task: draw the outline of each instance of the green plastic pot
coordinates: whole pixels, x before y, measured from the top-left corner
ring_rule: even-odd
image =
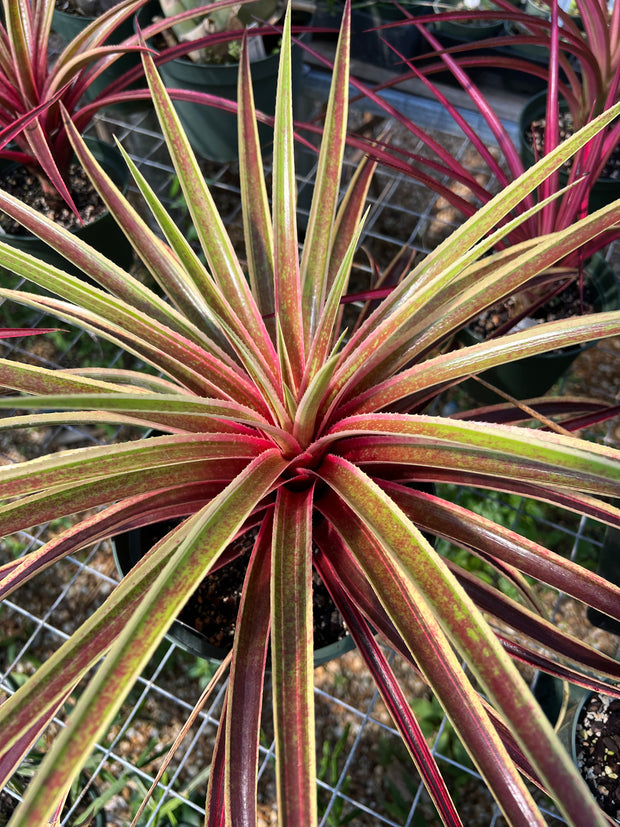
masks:
[[[155,542],[163,537],[172,527],[172,522],[134,529],[114,537],[113,549],[114,557],[119,573],[124,577],[138,562]],[[228,650],[214,646],[204,635],[191,626],[177,618],[173,622],[166,637],[192,656],[218,664],[227,656]],[[315,649],[314,654],[314,667],[319,666],[353,649],[354,645],[352,638],[347,634],[345,637],[331,644]]]
[[[532,16],[541,18],[546,20],[550,20],[550,6],[543,2],[539,2],[539,0],[525,0],[523,8],[524,12]]]
[[[546,45],[528,44],[512,44],[505,49],[509,54],[513,54],[527,59],[543,65],[548,65],[549,59],[549,49]],[[530,95],[539,90],[532,89],[532,85],[539,85],[546,89],[546,83],[536,77],[525,74],[520,78],[521,73],[517,73],[510,73],[516,75],[515,83],[519,82],[519,88],[525,91],[529,90]],[[524,26],[519,23],[507,21],[505,25],[505,34],[517,36],[530,34]]]
[[[106,211],[100,217],[89,223],[75,229],[75,235],[88,243],[124,269],[128,269],[133,263],[133,248],[116,222]],[[62,256],[34,235],[15,235],[1,232],[1,239],[14,247],[73,274],[82,274],[79,270]],[[126,163],[116,148],[92,138],[86,138],[90,150],[117,186],[125,192],[129,181],[129,173]]]
[[[123,55],[95,80],[90,85],[84,96],[87,101],[91,101],[111,84],[129,70],[141,65],[141,59],[139,53]],[[52,27],[66,45],[75,39],[96,18],[69,13],[55,9],[53,14]],[[118,26],[113,36],[105,41],[106,46],[118,44],[135,34],[135,23],[132,16]],[[109,108],[119,112],[130,113],[144,106],[148,103],[140,100],[116,104]],[[154,0],[145,6],[143,13],[150,16],[157,12],[159,5]],[[146,87],[146,81],[133,83],[129,88],[142,88]]]
[[[547,20],[550,20],[551,14],[550,6],[540,0],[525,0],[523,7],[523,11],[527,14]],[[577,24],[579,28],[582,28],[582,24],[581,17],[577,14],[571,14],[573,21]],[[564,4],[560,4],[561,8]]]
[[[238,136],[236,115],[210,106],[183,101],[175,101],[174,106],[195,152],[206,159],[221,163],[233,161],[238,158]],[[237,99],[238,64],[197,64],[186,58],[172,60],[159,65],[160,74],[168,90],[178,88],[191,91],[204,92],[233,101]],[[279,61],[279,39],[265,37],[267,56],[251,62],[252,87],[257,110],[267,115],[274,116],[275,108]],[[303,48],[293,45],[292,56],[292,79],[294,100],[300,96],[303,71]],[[265,152],[273,144],[273,129],[265,124],[259,124],[258,130],[261,146]]]
[[[344,5],[341,0],[317,0],[315,9],[312,15],[312,27],[316,29],[329,28],[335,31],[328,33],[326,32],[316,33],[312,36],[332,42],[336,42],[341,25]],[[352,14],[355,12],[352,7]]]
[[[532,166],[536,160],[533,149],[526,137],[532,122],[545,117],[546,109],[547,91],[543,90],[535,95],[526,102],[520,114],[519,121],[520,155],[525,166]],[[599,178],[592,186],[588,203],[589,212],[593,212],[620,198],[620,179],[611,179]],[[566,186],[568,182],[568,173],[560,169],[559,180],[562,187]],[[568,107],[565,101],[560,101],[560,110],[566,112]]]
[[[568,370],[576,358],[596,342],[589,342],[556,351],[529,357],[497,366],[481,373],[481,378],[517,399],[533,398],[544,395]],[[595,290],[594,310],[598,312],[618,309],[620,302],[617,280],[613,270],[601,255],[597,254],[586,264],[586,272]],[[485,403],[496,403],[502,401],[500,397],[474,380],[468,380],[462,384],[473,398]],[[465,328],[458,333],[458,339],[462,345],[473,345],[483,340],[469,328]]]

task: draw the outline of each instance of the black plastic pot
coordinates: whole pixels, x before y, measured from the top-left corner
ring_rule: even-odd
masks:
[[[160,523],[124,533],[114,538],[114,556],[118,570],[124,577],[147,551],[173,527],[172,523],[164,524]],[[192,655],[219,664],[228,653],[227,649],[216,646],[203,634],[178,617],[172,624],[166,636],[170,640]],[[347,635],[335,642],[314,650],[314,663],[315,667],[335,658],[355,648],[351,636]]]
[[[406,58],[411,58],[420,54],[424,41],[422,35],[414,25],[405,25],[376,31],[372,30],[384,24],[404,19],[404,15],[394,3],[378,2],[359,7],[353,7],[351,17],[352,32],[351,49],[351,57],[356,60],[393,71],[407,71],[407,66],[391,47]],[[428,8],[415,4],[404,3],[404,7],[411,13],[420,14],[427,12]]]
[[[620,585],[620,529],[608,526],[599,558],[597,573],[615,585]],[[603,613],[589,607],[587,613],[588,620],[595,626],[613,634],[620,635],[620,623]]]
[[[481,373],[481,378],[517,399],[533,398],[544,395],[567,371],[578,356],[596,342],[589,342],[556,351],[529,357],[497,366]],[[598,312],[618,309],[620,302],[617,280],[614,272],[602,256],[597,254],[586,265],[587,274],[595,290],[594,309]],[[500,397],[474,380],[468,380],[462,385],[474,398],[484,403],[501,401]],[[473,345],[483,340],[467,327],[458,333],[458,340],[465,345]]]
[[[560,680],[544,672],[538,672],[532,691],[535,697],[549,721],[557,730],[563,722],[564,722],[570,694],[569,684],[565,681]]]
[[[532,166],[536,159],[533,149],[527,137],[532,122],[545,118],[547,93],[545,89],[528,100],[521,111],[519,120],[520,155],[525,166]],[[599,178],[592,186],[588,202],[589,212],[593,212],[620,198],[620,179]],[[568,184],[568,173],[561,169],[559,173],[559,181],[562,188]],[[568,108],[564,101],[560,101],[560,110],[565,112]]]
[[[504,22],[500,20],[492,20],[476,19],[475,10],[471,9],[471,20],[441,20],[432,25],[439,35],[446,35],[450,38],[462,42],[476,42],[480,40],[498,36],[503,30]],[[436,14],[456,10],[457,0],[435,0],[432,7]],[[492,10],[495,8],[490,6],[488,10]]]
[[[123,269],[128,269],[133,261],[133,248],[112,216],[106,212],[93,221],[76,229],[74,234],[108,257]],[[82,273],[62,256],[38,238],[31,234],[21,235],[1,233],[0,238],[6,243],[18,249],[31,254],[44,261],[64,269],[68,272],[81,275]],[[129,173],[126,163],[116,148],[91,138],[85,139],[93,154],[117,186],[124,191],[128,185]]]

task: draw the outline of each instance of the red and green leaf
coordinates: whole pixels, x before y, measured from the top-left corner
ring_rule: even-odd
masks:
[[[273,696],[279,819],[282,825],[317,825],[316,778],[316,755],[314,730],[312,588],[312,486],[298,493],[283,487],[278,493],[274,518],[271,583],[271,644],[273,679]]]

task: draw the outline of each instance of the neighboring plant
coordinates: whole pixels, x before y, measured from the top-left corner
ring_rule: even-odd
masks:
[[[444,721],[443,711],[436,698],[419,697],[412,700],[411,705],[415,712],[423,732],[427,739],[434,739],[433,748],[435,752],[439,753],[444,757],[466,767],[470,767],[471,763],[467,753],[460,741],[455,735],[454,729],[448,721]]]
[[[40,294],[0,288],[0,298],[26,304],[120,344],[159,373],[115,369],[53,370],[0,359],[0,383],[21,395],[0,398],[0,408],[21,410],[0,420],[2,431],[64,423],[132,423],[164,435],[54,453],[0,468],[0,530],[7,535],[63,515],[83,513],[81,520],[23,558],[0,566],[1,599],[65,555],[121,531],[173,517],[182,522],[150,550],[84,624],[0,707],[0,787],[10,777],[33,742],[82,681],[86,682],[13,820],[11,827],[47,823],[171,624],[204,576],[226,558],[230,542],[251,526],[260,526],[243,588],[224,708],[209,776],[206,825],[255,824],[260,722],[269,647],[275,742],[278,819],[281,825],[317,824],[316,751],[314,728],[311,575],[314,567],[328,587],[443,820],[448,826],[462,823],[427,742],[375,636],[378,631],[424,677],[511,825],[545,824],[520,772],[549,790],[569,824],[602,827],[606,822],[509,655],[616,696],[620,665],[546,622],[529,578],[620,619],[620,589],[537,543],[436,495],[415,489],[420,482],[450,482],[530,497],[619,526],[620,512],[608,499],[620,496],[620,452],[570,435],[592,403],[556,400],[543,405],[545,427],[519,427],[525,414],[508,406],[451,417],[427,412],[429,403],[444,387],[491,366],[559,346],[620,335],[620,312],[555,322],[455,352],[441,352],[455,331],[487,306],[620,222],[620,202],[585,220],[505,253],[492,253],[508,227],[494,228],[525,196],[620,110],[607,113],[511,184],[381,297],[373,293],[371,310],[350,332],[341,328],[341,311],[373,166],[362,164],[339,205],[348,108],[350,23],[347,5],[338,46],[311,210],[300,258],[297,232],[292,105],[290,15],[285,22],[276,113],[270,207],[259,146],[246,50],[239,67],[240,172],[248,273],[244,272],[150,56],[143,57],[154,104],[207,264],[203,264],[128,157],[134,177],[166,240],[154,232],[104,175],[67,118],[76,153],[166,297],[116,267],[82,241],[8,195],[0,192],[0,207],[84,269],[82,280],[0,242],[3,263],[40,289]],[[520,604],[438,555],[421,530],[478,553],[519,589]],[[547,417],[562,416],[562,429]]]
[[[492,60],[487,56],[474,56],[461,53],[458,60],[464,59],[463,65],[502,67],[536,76],[549,83],[552,90],[555,85],[560,96],[568,105],[572,116],[574,128],[578,129],[620,99],[620,7],[615,3],[604,0],[572,0],[570,10],[564,10],[557,0],[540,0],[548,11],[544,19],[526,14],[513,5],[503,5],[505,22],[513,25],[511,35],[496,40],[498,46],[541,46],[547,49],[549,56],[549,66],[499,53]],[[557,34],[557,53],[553,42]],[[515,34],[514,25],[519,33]]]
[[[116,96],[103,91],[89,106],[80,109],[83,96],[94,80],[124,52],[144,48],[137,45],[103,46],[104,41],[126,20],[134,14],[148,0],[124,0],[92,23],[54,58],[50,53],[50,35],[55,0],[2,0],[3,19],[0,30],[0,157],[22,164],[39,179],[43,192],[50,201],[62,199],[76,211],[68,186],[69,168],[74,153],[63,122],[62,109],[66,110],[79,130],[83,132],[94,115],[103,107],[118,100]],[[118,90],[124,87],[118,80]]]
[[[543,0],[548,10],[547,19],[532,17],[509,4],[504,15],[507,23],[514,27],[509,36],[499,38],[493,43],[501,50],[492,56],[471,54],[457,50],[453,53],[461,67],[501,68],[513,72],[521,72],[541,78],[548,86],[546,142],[545,153],[560,141],[559,103],[563,102],[568,109],[572,129],[576,130],[620,100],[620,5],[602,0],[574,0],[575,12],[564,11],[557,0]],[[574,179],[585,174],[589,179],[589,189],[600,176],[620,141],[620,123],[611,125],[573,159]],[[539,46],[547,50],[549,61],[546,65],[502,53],[501,46]]]
[[[550,22],[535,20],[533,27],[541,26],[536,40],[550,47],[550,67],[540,67],[516,57],[475,54],[476,44],[443,51],[438,40],[423,24],[425,16],[395,25],[416,25],[441,58],[417,65],[416,60],[406,61],[412,75],[420,80],[451,116],[479,154],[489,173],[488,180],[504,187],[524,173],[525,166],[506,128],[481,90],[466,72],[466,67],[501,66],[515,71],[529,67],[533,74],[542,74],[549,82],[543,156],[548,156],[560,145],[565,136],[560,134],[558,115],[560,96],[570,103],[576,128],[586,125],[601,111],[608,111],[617,98],[619,76],[617,67],[612,81],[608,80],[604,97],[595,94],[586,74],[581,82],[562,51],[565,46],[564,36],[565,16],[554,3]],[[620,121],[612,119],[571,157],[566,180],[562,183],[557,170],[514,207],[524,220],[514,223],[510,214],[501,219],[509,230],[498,246],[508,248],[530,242],[543,234],[567,228],[588,214],[591,192],[620,139]],[[382,87],[369,88],[357,82],[358,89],[425,144],[432,154],[424,156],[408,151],[400,141],[398,147],[359,140],[373,158],[414,178],[433,189],[466,218],[473,216],[481,203],[487,205],[494,196],[493,185],[481,184],[478,173],[469,169],[411,119],[388,103],[380,94]],[[620,225],[588,240],[555,263],[559,269],[549,271],[522,291],[515,314],[503,331],[534,311],[577,279],[582,280],[584,263],[595,253],[620,236]],[[474,124],[453,105],[432,78],[433,74],[447,69],[455,77],[494,136],[500,153],[499,159]],[[617,9],[611,21],[615,27],[601,43],[601,55],[617,41],[619,13]],[[449,20],[456,16],[463,23],[463,13],[444,13]],[[492,19],[501,12],[481,12]],[[504,0],[493,0],[498,5],[512,7]],[[580,53],[585,62],[587,50],[585,45]],[[540,210],[532,210],[536,203],[542,203]],[[561,70],[566,73],[568,80],[563,82]],[[498,38],[493,44],[510,40]],[[410,74],[399,75],[398,82]]]
[[[66,823],[72,827],[78,827],[82,825],[93,824],[93,816],[98,812],[95,800],[98,794],[95,788],[90,785],[85,793],[84,788],[89,782],[88,776],[81,774],[73,782],[65,803],[56,815],[56,823],[60,823],[60,818],[67,819]],[[9,797],[10,805],[13,810],[17,809],[19,800],[23,797],[38,769],[45,754],[42,747],[31,750],[12,777],[3,793]],[[3,824],[8,823],[3,820]]]
[[[192,42],[215,33],[237,32],[237,37],[225,40],[216,45],[194,50],[187,54],[188,58],[199,63],[221,63],[238,61],[240,55],[241,43],[240,35],[246,26],[274,23],[282,16],[282,0],[253,0],[246,4],[213,3],[211,11],[203,16],[184,20],[171,27],[177,42]],[[188,10],[194,10],[204,5],[200,0],[159,0],[164,15],[169,18],[179,15]],[[252,38],[253,58],[264,56],[263,40]]]
[[[484,24],[484,17],[480,18],[480,13],[486,11],[495,11],[496,9],[493,0],[435,0],[433,7],[437,16],[435,19],[440,21],[444,11],[449,13],[453,11],[465,11],[467,15],[466,19],[461,19],[461,23],[474,26],[479,25],[478,20]]]
[[[56,329],[41,329],[19,328],[0,328],[0,338],[19,338],[32,335],[40,335],[55,332]]]
[[[65,202],[78,214],[69,189],[69,171],[74,154],[63,118],[63,111],[67,112],[76,128],[83,133],[97,113],[108,105],[151,98],[148,88],[128,88],[143,76],[141,67],[129,70],[113,80],[90,101],[84,105],[84,95],[109,67],[124,54],[143,51],[146,47],[139,42],[139,33],[115,45],[103,45],[125,21],[136,15],[150,0],[123,0],[94,20],[56,56],[50,54],[50,35],[55,2],[51,0],[2,0],[3,19],[0,25],[0,157],[23,165],[38,178],[49,207]],[[177,22],[175,18],[145,29],[145,35],[164,30]],[[188,93],[189,99],[203,101],[208,99],[196,93]],[[179,55],[178,47],[173,53],[160,55],[162,61]],[[218,5],[231,6],[234,0],[222,0]],[[208,46],[212,38],[206,37],[199,42]],[[210,10],[214,3],[200,8]]]
[[[69,14],[74,14],[78,16],[93,17],[103,14],[119,4],[123,0],[55,0],[55,7]]]
[[[446,20],[465,22],[479,20],[491,23],[500,20],[507,24],[508,33],[489,40],[448,48],[447,52],[455,57],[462,67],[484,67],[494,70],[501,68],[536,76],[557,89],[570,108],[576,130],[620,99],[620,9],[616,3],[605,0],[572,0],[568,9],[556,0],[536,0],[534,5],[542,10],[542,16],[531,15],[509,0],[484,0],[483,8],[474,0],[466,0],[459,12],[443,11],[438,15],[418,17],[415,24]],[[535,47],[545,49],[549,60],[549,65],[504,51],[519,46]],[[475,55],[476,48],[485,51]],[[438,65],[437,70],[442,71],[445,67]],[[552,44],[557,35],[557,46]]]
[[[168,796],[165,790],[171,781],[166,772],[162,774],[158,785],[152,794],[148,795],[148,786],[142,776],[132,772],[132,768],[127,768],[120,777],[115,777],[107,770],[98,776],[101,787],[106,781],[109,785],[95,802],[96,811],[103,809],[112,796],[123,794],[128,797],[126,805],[129,811],[127,822],[132,818],[132,823],[143,815],[153,827],[202,827],[204,820],[200,809],[204,806],[204,794],[200,795],[200,788],[204,789],[207,783],[208,767],[204,767],[185,787],[179,791],[179,796]],[[158,739],[153,739],[134,764],[138,768],[143,768],[158,755],[155,748]],[[147,803],[143,812],[142,805],[148,797]]]

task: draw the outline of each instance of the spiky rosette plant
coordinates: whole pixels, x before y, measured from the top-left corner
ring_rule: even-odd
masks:
[[[436,33],[426,26],[433,15],[406,19],[381,27],[415,26],[435,52],[420,59],[397,53],[407,71],[371,88],[354,79],[358,91],[407,131],[426,148],[423,153],[413,151],[407,142],[376,142],[359,135],[350,139],[380,163],[409,176],[435,192],[465,218],[475,214],[480,204],[489,204],[497,190],[522,175],[528,163],[483,89],[473,80],[468,68],[500,68],[514,72],[527,72],[547,81],[542,134],[536,138],[534,124],[526,124],[533,142],[532,158],[550,154],[563,140],[567,131],[577,130],[618,101],[620,53],[615,45],[620,35],[619,9],[607,12],[604,0],[587,0],[579,7],[588,21],[587,32],[582,34],[555,0],[549,0],[550,21],[516,11],[507,0],[494,0],[509,21],[529,20],[537,37],[504,36],[443,49]],[[511,228],[500,241],[500,246],[516,245],[574,224],[579,219],[616,196],[613,187],[613,157],[620,140],[620,123],[616,117],[584,143],[559,170],[548,176],[514,208],[524,220],[512,223],[510,214],[501,219]],[[570,307],[570,294],[577,288],[582,306],[587,305],[585,285],[592,285],[590,269],[594,256],[620,237],[619,224],[577,246],[548,270],[515,293],[506,319],[490,335],[509,331],[523,321],[544,316],[552,306],[556,313]],[[479,165],[485,174],[472,170],[405,111],[381,93],[412,77],[419,81],[442,108],[479,155]],[[466,116],[432,77],[448,70],[494,138],[491,144],[480,132],[479,122]],[[524,42],[549,50],[549,63],[543,66],[512,54],[488,54],[488,46],[507,46]],[[441,13],[435,19],[496,19],[500,13],[473,10]],[[540,210],[531,210],[535,201],[542,203]],[[578,60],[579,72],[570,67]]]
[[[405,54],[398,54],[408,71],[369,90],[358,83],[359,90],[424,143],[430,152],[430,158],[408,151],[407,147],[375,148],[375,158],[413,176],[435,190],[466,217],[474,213],[477,203],[488,203],[494,193],[416,123],[388,103],[379,93],[409,77],[417,78],[448,113],[480,154],[485,170],[503,186],[524,171],[524,163],[505,126],[488,97],[466,70],[480,68],[532,75],[546,82],[547,100],[542,150],[533,150],[537,156],[551,152],[561,142],[567,129],[577,130],[620,100],[620,6],[597,0],[575,0],[585,28],[583,32],[556,0],[549,0],[549,21],[519,11],[507,0],[495,0],[502,11],[470,11],[443,12],[434,19],[461,20],[502,18],[531,30],[531,34],[510,34],[444,49],[434,33],[425,26],[434,18],[430,15],[386,24],[381,28],[416,26],[438,58],[420,60]],[[558,172],[550,176],[536,189],[536,198],[547,201],[543,209],[522,222],[508,237],[510,244],[570,225],[588,211],[588,203],[599,178],[613,177],[608,168],[620,140],[620,123],[614,119],[572,155],[564,184]],[[466,119],[432,77],[449,70],[494,137],[501,157],[494,155],[474,124]],[[580,266],[591,255],[618,237],[618,228],[583,247],[562,262],[570,267]],[[535,46],[548,51],[548,66],[500,50],[515,45]],[[517,208],[525,215],[533,203],[529,194]],[[561,106],[566,105],[571,123],[562,127]],[[489,45],[500,49],[490,55]]]
[[[33,553],[0,567],[2,598],[63,556],[107,536],[170,517],[182,522],[151,549],[84,624],[0,708],[0,781],[4,782],[83,678],[95,667],[10,825],[46,824],[168,628],[204,576],[224,559],[230,543],[250,525],[259,527],[244,583],[225,705],[210,772],[206,824],[255,825],[260,713],[269,646],[276,746],[278,820],[281,825],[316,825],[311,576],[315,568],[333,596],[446,825],[462,824],[434,758],[376,638],[378,632],[419,671],[439,700],[511,825],[545,824],[522,774],[550,791],[570,825],[607,824],[509,656],[617,694],[620,665],[549,625],[530,598],[530,577],[620,619],[620,590],[548,549],[415,485],[445,480],[544,500],[612,525],[620,525],[620,511],[608,501],[620,494],[620,452],[570,436],[592,403],[545,402],[547,418],[562,413],[562,433],[519,427],[522,411],[465,412],[453,418],[426,411],[438,391],[475,371],[534,352],[620,333],[620,312],[556,322],[456,352],[441,353],[442,343],[470,317],[620,218],[619,203],[571,227],[494,256],[495,224],[613,112],[512,183],[382,298],[350,333],[341,329],[341,313],[372,165],[362,165],[339,207],[339,185],[346,134],[350,26],[347,8],[340,37],[312,207],[301,256],[298,249],[290,65],[290,21],[285,22],[275,126],[272,203],[267,198],[245,54],[240,71],[240,165],[247,261],[247,278],[148,55],[143,59],[154,102],[207,264],[191,248],[128,157],[135,179],[166,240],[160,240],[98,168],[69,122],[77,154],[169,302],[77,239],[3,193],[0,206],[73,260],[100,288],[0,243],[2,262],[43,290],[40,295],[1,288],[0,297],[30,305],[120,344],[156,370],[53,370],[0,360],[0,382],[23,395],[0,398],[2,409],[20,409],[1,420],[2,431],[61,423],[133,423],[161,434],[134,441],[63,451],[0,468],[0,527],[5,535],[62,515],[86,515]],[[443,537],[484,557],[517,587],[521,602],[476,579],[435,552],[420,530]],[[493,631],[489,618],[519,633]]]
[[[137,55],[146,48],[135,34],[119,42],[119,29],[144,9],[149,0],[121,0],[92,21],[56,54],[51,37],[55,0],[2,0],[0,26],[0,159],[22,165],[37,178],[46,201],[51,206],[66,203],[77,214],[70,187],[70,169],[73,159],[73,148],[64,123],[63,112],[68,113],[74,126],[83,133],[101,110],[110,105],[140,101],[150,98],[139,65],[112,77],[105,74],[123,55]],[[145,27],[147,36],[161,32],[188,16],[186,12]],[[158,59],[163,62],[190,51],[190,44],[163,49]],[[218,34],[205,36],[196,42],[202,47],[219,44]],[[234,0],[221,0],[221,3],[200,5],[196,11],[210,11],[215,6],[230,7]],[[187,98],[205,101],[211,97],[188,93]],[[183,100],[184,92],[178,91],[177,97]],[[83,102],[88,94],[92,100]]]
[[[148,0],[123,0],[92,23],[57,55],[53,54],[50,37],[54,10],[54,0],[2,0],[0,28],[0,128],[2,135],[0,158],[22,164],[39,179],[43,193],[49,198],[64,201],[76,210],[68,186],[70,165],[73,153],[61,116],[61,103],[84,130],[97,110],[117,99],[103,90],[97,103],[78,115],[83,96],[107,67],[113,64],[123,53],[135,52],[141,48],[135,44],[103,45]],[[118,88],[124,89],[119,77]]]

